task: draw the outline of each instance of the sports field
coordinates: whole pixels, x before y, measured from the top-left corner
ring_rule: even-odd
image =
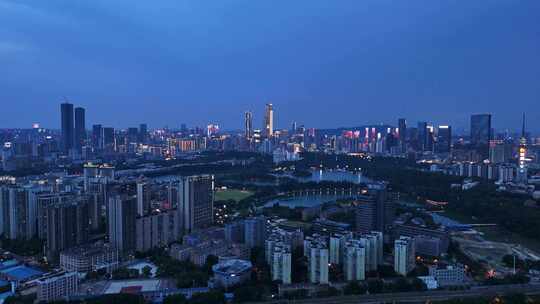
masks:
[[[233,200],[237,201],[237,202],[246,198],[254,194],[252,193],[254,192],[243,190],[233,189],[229,189],[227,190],[217,190],[215,194],[215,199],[216,201],[223,200]]]

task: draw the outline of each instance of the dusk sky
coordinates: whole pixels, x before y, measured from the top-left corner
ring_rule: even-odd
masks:
[[[225,129],[241,128],[244,110],[254,110],[255,127],[260,127],[265,102],[274,103],[277,127],[289,128],[293,120],[311,127],[357,126],[368,123],[396,123],[398,117],[406,117],[410,124],[425,120],[438,124],[452,124],[457,129],[468,128],[470,113],[492,112],[495,128],[519,129],[523,110],[527,113],[530,131],[540,131],[540,1],[494,0],[423,1],[407,0],[296,0],[292,1],[226,0],[171,0],[149,1],[125,0],[48,0],[18,1],[0,0],[0,128],[29,127],[34,121],[51,128],[60,127],[60,104],[64,98],[87,109],[87,127],[96,122],[122,128],[145,122],[152,128],[166,126],[220,124]]]

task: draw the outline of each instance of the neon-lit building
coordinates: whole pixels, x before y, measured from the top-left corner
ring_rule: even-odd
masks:
[[[525,114],[523,114],[523,118],[522,133],[520,140],[520,143],[518,151],[518,168],[516,177],[516,181],[519,183],[524,183],[525,185],[528,181],[528,173],[526,160],[527,152],[527,142],[525,134]]]

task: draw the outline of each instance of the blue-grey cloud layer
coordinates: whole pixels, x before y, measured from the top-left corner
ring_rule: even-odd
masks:
[[[122,127],[147,121],[151,126],[177,126],[182,122],[201,125],[213,120],[230,129],[241,127],[242,111],[253,109],[259,125],[264,103],[269,100],[275,104],[277,122],[284,127],[294,120],[318,127],[357,125],[368,122],[392,122],[399,116],[405,116],[411,121],[426,120],[466,127],[471,112],[493,112],[496,127],[518,128],[522,107],[528,111],[530,120],[540,121],[540,1],[485,0],[481,1],[300,0],[286,1],[221,0],[217,1],[185,0],[138,1],[114,0],[72,0],[22,1],[0,0],[0,101],[2,108],[0,127],[25,127],[36,121],[53,128],[59,125],[59,104],[64,97],[87,108],[89,123],[102,123]]]

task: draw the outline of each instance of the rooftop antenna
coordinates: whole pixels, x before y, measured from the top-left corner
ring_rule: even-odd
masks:
[[[523,113],[522,124],[522,138],[525,138],[525,113]]]

